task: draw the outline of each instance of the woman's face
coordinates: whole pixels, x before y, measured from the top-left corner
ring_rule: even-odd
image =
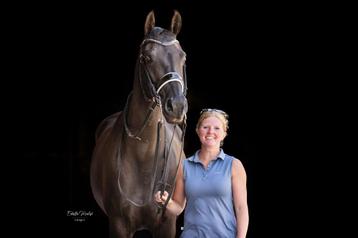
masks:
[[[202,145],[208,147],[220,147],[220,142],[225,138],[226,134],[224,130],[223,124],[220,119],[214,116],[211,116],[203,120],[197,131],[197,133]]]

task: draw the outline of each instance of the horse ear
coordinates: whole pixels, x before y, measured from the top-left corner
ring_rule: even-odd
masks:
[[[153,11],[149,12],[146,18],[144,30],[145,35],[147,34],[154,28],[155,24],[155,20],[154,11],[152,10]]]
[[[174,14],[172,18],[171,25],[171,30],[176,36],[180,32],[182,24],[182,19],[180,13],[178,11],[174,10]]]

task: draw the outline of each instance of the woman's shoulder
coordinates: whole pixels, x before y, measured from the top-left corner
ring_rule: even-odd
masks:
[[[192,154],[188,157],[185,158],[184,161],[194,161],[195,158],[200,150],[198,150]]]
[[[240,161],[239,158],[236,157],[232,155],[228,154],[227,154],[223,151],[222,151],[225,156],[225,159],[227,159],[231,161]]]
[[[240,159],[237,157],[231,155],[225,154],[225,160],[226,158],[232,163],[232,167],[235,169],[243,169],[244,167]]]
[[[238,158],[232,157],[232,171],[233,175],[237,175],[241,177],[246,177],[246,173],[245,168],[243,164]]]
[[[183,161],[183,164],[182,162],[184,169],[187,165],[188,166],[193,163],[195,156],[195,152],[194,154],[190,156],[185,158]]]
[[[189,160],[189,161],[194,159],[195,155],[195,153],[193,154],[185,159],[185,160]]]

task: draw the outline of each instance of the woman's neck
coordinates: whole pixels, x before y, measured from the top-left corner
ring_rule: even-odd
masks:
[[[208,148],[202,147],[199,153],[199,157],[202,162],[210,162],[212,160],[216,159],[220,152],[220,148]]]

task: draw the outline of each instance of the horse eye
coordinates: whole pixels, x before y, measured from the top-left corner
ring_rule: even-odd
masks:
[[[186,59],[186,54],[183,50],[181,53],[180,51],[180,57],[183,58],[184,62]]]

